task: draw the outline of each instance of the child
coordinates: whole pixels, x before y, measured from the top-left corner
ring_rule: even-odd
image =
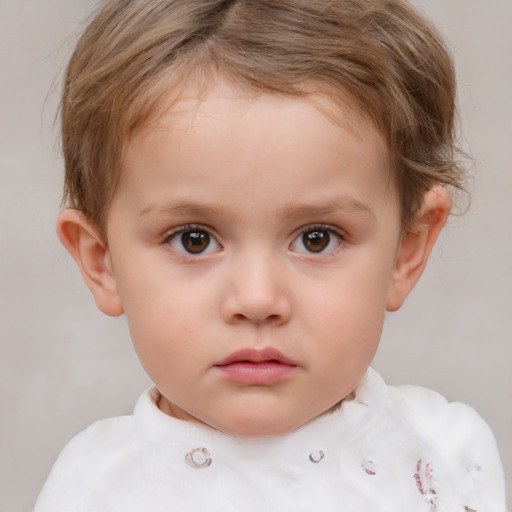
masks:
[[[389,387],[369,365],[377,349],[386,310],[397,310],[418,280],[451,208],[446,188],[462,186],[453,138],[455,80],[451,61],[436,30],[403,0],[117,0],[105,2],[80,39],[67,71],[61,108],[68,208],[58,216],[58,235],[77,263],[100,309],[108,315],[126,314],[135,349],[155,386],[140,397],[133,415],[98,422],[76,437],[62,452],[36,504],[36,511],[332,511],[505,511],[503,475],[492,433],[473,410],[420,387]]]

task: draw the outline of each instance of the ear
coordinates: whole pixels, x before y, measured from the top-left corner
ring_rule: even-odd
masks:
[[[445,224],[451,208],[451,201],[444,187],[436,186],[425,193],[419,215],[402,238],[393,273],[391,286],[387,302],[387,310],[392,311],[398,310],[421,276],[438,236]]]
[[[87,219],[83,213],[74,209],[65,209],[59,216],[57,222],[57,233],[62,243],[77,263],[84,281],[93,294],[96,304],[101,311],[112,316],[120,316],[123,312],[123,308],[112,269],[112,264],[107,246],[99,232]]]

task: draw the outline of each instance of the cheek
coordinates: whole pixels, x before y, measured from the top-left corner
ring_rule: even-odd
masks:
[[[156,350],[169,350],[172,346],[178,351],[180,344],[193,344],[197,341],[201,331],[201,326],[198,320],[201,316],[198,306],[194,309],[187,307],[186,301],[182,300],[178,301],[169,300],[168,294],[160,300],[146,301],[138,307],[134,307],[131,313],[127,311],[128,322],[133,341],[136,346],[147,346]]]
[[[372,357],[378,345],[380,338],[385,316],[387,294],[389,279],[389,268],[386,273],[382,268],[373,273],[369,271],[369,267],[365,266],[362,270],[352,266],[351,271],[338,276],[335,280],[331,280],[328,287],[320,286],[311,293],[307,300],[302,302],[301,308],[308,321],[307,329],[313,334],[318,341],[318,353],[323,355],[327,361],[329,353],[338,359],[365,360]]]
[[[182,286],[174,280],[170,280],[147,273],[146,275],[138,274],[137,278],[133,278],[123,284],[120,291],[131,335],[135,348],[141,359],[158,362],[167,357],[171,361],[175,359],[168,357],[192,349],[195,344],[200,342],[203,323],[207,314],[204,303],[205,294],[200,294],[195,291],[193,286],[187,287]]]
[[[204,364],[203,351],[200,347],[204,342],[201,327],[184,311],[158,305],[150,310],[146,309],[146,316],[142,310],[135,317],[131,317],[128,322],[133,345],[141,363],[152,380],[156,384],[162,389],[168,390],[169,382],[178,389],[185,385],[190,376],[195,375],[198,369]]]
[[[322,318],[323,327],[319,337],[320,341],[319,351],[323,353],[323,357],[327,360],[330,353],[339,360],[366,360],[374,354],[379,344],[384,320],[385,313],[382,307],[376,308],[372,311],[368,304],[358,308],[354,303],[344,305]]]

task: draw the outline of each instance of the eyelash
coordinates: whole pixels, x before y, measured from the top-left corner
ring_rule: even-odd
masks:
[[[203,225],[197,224],[185,224],[172,229],[164,235],[164,242],[167,242],[177,235],[182,233],[199,231],[197,232],[205,232],[210,234],[210,230]]]

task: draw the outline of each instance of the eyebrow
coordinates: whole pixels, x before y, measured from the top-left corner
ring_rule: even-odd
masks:
[[[294,217],[321,216],[338,213],[345,213],[349,214],[354,213],[362,213],[375,218],[375,214],[368,205],[354,198],[343,197],[332,201],[327,201],[322,204],[310,204],[298,205],[292,204],[286,205],[282,208],[281,212],[284,217]]]
[[[375,218],[375,214],[368,205],[354,198],[349,198],[343,197],[331,201],[327,201],[322,204],[285,204],[279,210],[277,214],[285,218],[302,217],[319,217],[331,214],[342,213],[350,214],[355,213],[361,213]],[[225,205],[195,203],[184,201],[176,201],[171,204],[162,206],[154,205],[150,205],[140,210],[137,214],[140,217],[152,215],[187,216],[201,216],[206,214],[219,216],[226,215],[236,217],[236,211]]]
[[[206,214],[217,214],[219,215],[228,213],[233,214],[232,209],[224,205],[203,204],[177,201],[171,204],[163,206],[154,205],[150,205],[140,210],[137,214],[140,217],[144,217],[150,215],[168,215],[173,216],[185,215],[198,216]]]

